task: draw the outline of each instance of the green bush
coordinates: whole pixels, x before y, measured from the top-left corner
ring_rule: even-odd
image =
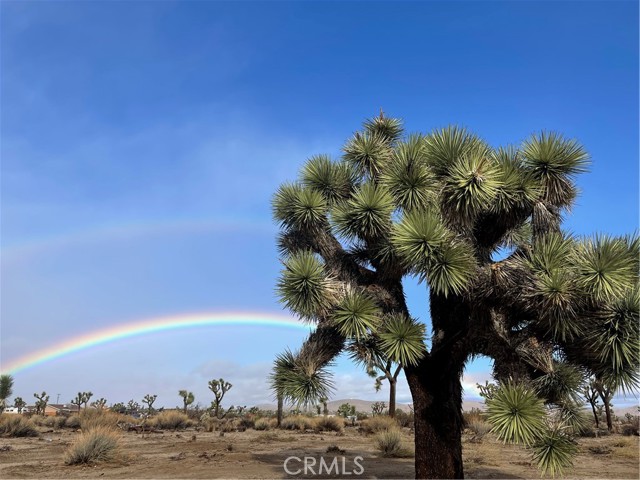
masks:
[[[91,430],[81,433],[75,443],[66,452],[64,462],[68,465],[85,464],[110,461],[116,459],[119,448],[119,442],[118,437],[112,428],[101,426],[95,426]]]
[[[0,415],[0,434],[1,434],[11,437],[35,437],[39,435],[35,423],[29,419],[22,417],[22,415],[8,414]]]

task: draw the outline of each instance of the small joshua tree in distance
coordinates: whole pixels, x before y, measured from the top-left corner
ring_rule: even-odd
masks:
[[[208,382],[209,389],[213,392],[215,398],[212,403],[212,407],[214,411],[214,416],[218,419],[220,412],[221,403],[226,392],[232,388],[232,383],[226,382],[223,378],[217,379],[219,380],[214,379]]]
[[[192,392],[185,390],[180,390],[179,392],[179,396],[181,396],[183,400],[183,410],[185,414],[187,413],[187,409],[189,405],[193,403],[195,399],[193,392]]]

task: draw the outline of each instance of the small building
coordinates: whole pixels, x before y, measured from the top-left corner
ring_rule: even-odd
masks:
[[[6,407],[3,412],[3,413],[10,414],[19,414],[24,412],[27,410],[24,408],[22,408],[20,412],[17,407]]]
[[[44,414],[46,416],[56,416],[61,415],[68,416],[79,412],[79,407],[75,404],[47,404]]]

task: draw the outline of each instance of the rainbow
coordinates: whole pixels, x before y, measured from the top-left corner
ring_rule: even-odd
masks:
[[[310,330],[311,326],[291,317],[280,314],[259,312],[221,312],[190,314],[186,314],[149,319],[122,324],[87,333],[29,354],[9,362],[1,368],[4,373],[12,374],[65,356],[75,352],[123,339],[159,332],[190,328],[213,326],[232,326],[283,327]]]

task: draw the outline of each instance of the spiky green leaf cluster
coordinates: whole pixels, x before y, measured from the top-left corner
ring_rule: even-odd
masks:
[[[536,395],[535,390],[522,384],[517,384],[510,381],[500,385],[494,396],[486,401],[487,409],[487,419],[492,425],[492,430],[502,441],[528,445],[532,445],[542,434],[545,428],[544,420],[545,414],[544,402]]]
[[[625,238],[598,235],[594,238],[579,243],[576,253],[579,285],[586,293],[598,301],[605,301],[621,297],[628,290],[630,286],[637,282],[638,272],[634,267],[633,257],[637,258],[637,252],[631,250]]]
[[[277,285],[277,292],[281,300],[287,308],[306,318],[314,319],[326,312],[331,307],[334,296],[331,286],[331,282],[326,273],[323,264],[316,255],[309,251],[301,251],[292,255],[284,261],[284,267]]]
[[[573,459],[578,451],[578,447],[574,439],[568,435],[560,428],[557,428],[546,432],[539,437],[533,446],[533,458],[537,465],[543,475],[547,474],[554,477],[573,465]]]
[[[588,333],[588,349],[596,354],[598,361],[594,369],[598,377],[602,379],[608,384],[617,386],[624,390],[631,390],[638,385],[640,375],[638,368],[640,361],[640,317],[639,313],[640,297],[638,288],[627,292],[622,298],[618,299],[605,307],[600,319],[591,323]]]
[[[379,116],[374,117],[365,121],[363,124],[365,131],[372,135],[377,135],[384,139],[389,144],[396,142],[401,137],[403,130],[402,122],[400,119],[384,116],[383,112],[381,111]]]
[[[391,156],[391,148],[385,135],[377,132],[373,133],[367,132],[362,133],[356,132],[343,148],[343,159],[361,174],[373,177],[378,176],[388,163]]]
[[[376,330],[379,325],[379,319],[380,311],[374,300],[365,294],[360,292],[351,291],[346,294],[344,298],[335,309],[333,313],[333,320],[341,333],[347,338],[352,338],[358,340],[368,335]]]
[[[380,333],[380,347],[387,358],[394,362],[404,366],[411,365],[416,365],[426,352],[424,341],[425,330],[423,325],[403,315],[397,314],[388,316],[385,320],[384,328]]]
[[[317,155],[308,160],[303,169],[301,176],[302,184],[321,193],[329,206],[348,197],[353,189],[356,181],[355,172],[344,162],[337,163],[332,161],[327,155]]]
[[[284,227],[291,227],[299,229],[314,229],[321,225],[326,219],[328,209],[327,202],[320,191],[312,188],[304,187],[298,184],[285,184],[280,187],[273,200],[273,211],[275,219],[279,221]]]
[[[338,205],[333,211],[333,220],[339,233],[348,238],[372,239],[376,237],[383,236],[388,232],[391,226],[391,215],[394,209],[393,198],[386,189],[373,183],[368,182],[360,186],[349,200]]]
[[[577,141],[565,139],[562,135],[552,132],[543,132],[532,136],[522,144],[521,152],[524,164],[543,187],[543,199],[555,205],[570,205],[576,194],[576,189],[572,180],[575,175],[587,171],[589,158],[587,153]]]
[[[447,175],[444,180],[443,191],[444,201],[443,205],[448,218],[455,223],[470,224],[481,212],[491,210],[501,188],[501,171],[499,165],[494,162],[490,155],[490,151],[486,148],[469,150],[466,154],[454,160],[448,169]]]
[[[274,367],[270,376],[270,381],[272,389],[276,394],[295,404],[306,406],[316,404],[322,398],[328,398],[334,387],[325,365],[320,365],[311,358],[294,353],[287,349],[284,353],[278,355],[274,362]]]
[[[476,265],[472,249],[465,243],[455,238],[446,228],[439,217],[431,211],[419,211],[407,213],[399,223],[395,225],[392,238],[393,245],[400,256],[412,272],[418,274],[423,281],[427,281],[434,290],[445,295],[451,292],[460,293],[474,273]]]
[[[438,185],[426,162],[424,142],[424,136],[413,135],[405,142],[399,143],[395,148],[392,160],[381,175],[381,180],[393,197],[397,206],[405,211],[425,209],[434,204],[437,194]]]

